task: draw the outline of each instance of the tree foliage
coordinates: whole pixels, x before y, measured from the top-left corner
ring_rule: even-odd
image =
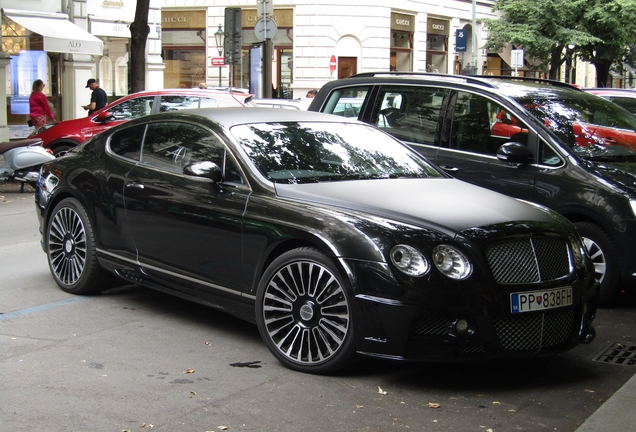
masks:
[[[506,44],[511,44],[517,48],[523,48],[527,56],[536,59],[538,68],[548,71],[549,78],[557,79],[559,70],[568,55],[577,55],[593,64],[597,71],[597,85],[603,86],[607,80],[610,68],[615,62],[630,61],[631,48],[636,38],[636,0],[497,0],[493,8],[501,18],[483,20],[489,32],[485,48],[498,51]],[[574,46],[573,50],[568,50],[567,46]]]
[[[130,73],[130,80],[131,94],[145,89],[145,74],[146,54],[145,56],[147,38],[150,31],[148,24],[149,8],[150,0],[137,0],[134,21],[130,24],[131,38]]]

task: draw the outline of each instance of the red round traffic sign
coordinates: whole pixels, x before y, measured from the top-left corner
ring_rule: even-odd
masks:
[[[332,73],[335,72],[336,68],[336,59],[334,55],[332,55],[330,60],[329,67],[330,65],[330,70]]]

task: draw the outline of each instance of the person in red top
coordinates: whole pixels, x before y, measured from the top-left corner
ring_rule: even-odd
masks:
[[[55,118],[51,110],[46,95],[42,92],[45,85],[41,79],[38,79],[33,82],[32,92],[29,99],[30,113],[30,117],[33,125],[36,129],[47,124],[47,117],[50,117],[53,122]]]

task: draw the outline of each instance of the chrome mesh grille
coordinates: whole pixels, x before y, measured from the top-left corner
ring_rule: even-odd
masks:
[[[557,238],[525,238],[523,239],[512,239],[499,242],[488,245],[485,250],[487,259],[493,275],[496,281],[501,284],[532,283],[551,281],[567,276],[570,272],[570,262],[567,243],[563,239]]]
[[[420,318],[414,321],[411,332],[413,336],[441,335],[447,334],[447,319],[443,318],[435,317],[431,317],[429,318]]]
[[[540,314],[531,314],[529,315],[521,314],[505,317],[495,317],[493,321],[496,332],[499,340],[504,349],[511,351],[522,351],[531,350],[535,351],[546,347],[550,347],[564,343],[567,339],[569,332],[572,328],[574,316],[574,308],[570,308],[562,310],[551,311]]]

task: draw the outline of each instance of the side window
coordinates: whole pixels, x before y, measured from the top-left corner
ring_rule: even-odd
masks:
[[[465,92],[458,92],[455,104],[451,128],[450,147],[456,149],[486,155],[495,155],[497,150],[502,144],[512,141],[528,144],[528,128],[524,123],[499,104],[481,95]]]
[[[141,162],[154,167],[177,173],[182,173],[185,166],[191,163],[201,161],[211,161],[222,167],[224,152],[224,147],[211,132],[192,124],[173,122],[157,123],[149,125],[143,145]]]
[[[325,102],[322,112],[333,114],[348,118],[358,118],[363,102],[369,91],[369,87],[363,86],[355,87],[337,90],[332,93]]]
[[[215,108],[219,106],[219,102],[217,99],[213,98],[206,98],[202,97],[201,99],[200,97],[200,108]]]
[[[151,113],[154,96],[148,96],[144,97],[141,97],[129,99],[111,107],[109,110],[117,120],[129,120],[147,115]]]
[[[375,111],[374,123],[379,127],[399,139],[409,142],[434,145],[440,119],[440,111],[447,92],[446,90],[438,88],[418,86],[382,86],[380,90]]]
[[[169,96],[162,96],[160,106],[160,112],[165,112],[182,110],[187,109],[199,108],[199,96],[183,96],[171,95]]]
[[[540,164],[549,166],[554,167],[559,166],[563,164],[563,160],[559,156],[545,141],[541,140],[540,143]]]
[[[631,113],[635,115],[636,115],[636,98],[624,97],[611,97],[610,100],[620,106],[626,109]]]
[[[186,123],[169,122],[167,123],[157,123],[149,125],[143,145],[141,162],[148,165],[170,172],[181,174],[185,166],[195,162],[210,161],[216,163],[224,172],[224,181],[244,183],[239,171],[231,159],[227,157],[225,148],[221,141],[211,132],[198,126]]]
[[[144,134],[146,128],[145,125],[141,125],[123,129],[112,135],[109,140],[108,145],[111,152],[125,158],[131,159],[135,161],[140,161],[141,147]]]

